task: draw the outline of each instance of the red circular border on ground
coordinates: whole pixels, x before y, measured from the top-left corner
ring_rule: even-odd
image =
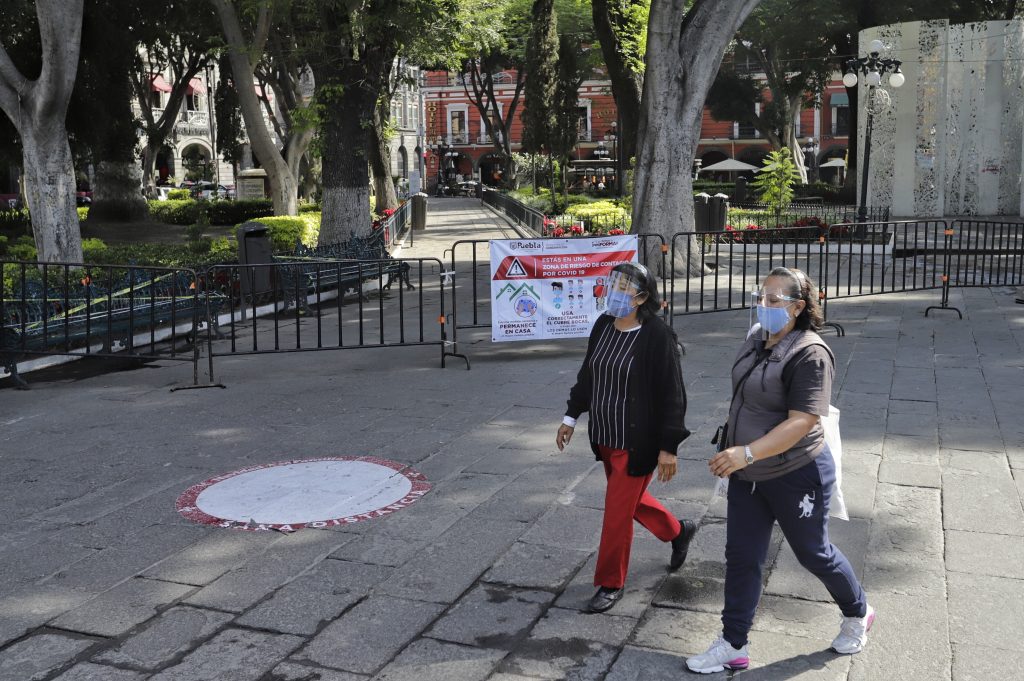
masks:
[[[176,502],[176,509],[179,514],[196,523],[243,530],[293,532],[307,527],[319,529],[347,525],[388,515],[415,503],[431,489],[431,485],[422,474],[401,463],[368,456],[356,457],[323,457],[282,461],[256,465],[214,477],[192,486],[180,495]],[[200,494],[207,488],[215,484],[249,472],[281,466],[322,461],[355,461],[372,463],[393,469],[408,479],[412,486],[409,492],[401,499],[378,509],[354,516],[290,524],[261,523],[257,524],[211,516],[197,507],[196,502]]]

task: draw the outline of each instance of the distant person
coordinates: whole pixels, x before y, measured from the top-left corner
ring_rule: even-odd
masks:
[[[745,669],[749,665],[748,636],[762,590],[762,575],[776,521],[800,564],[822,582],[842,611],[841,629],[830,646],[841,655],[861,652],[876,615],[848,559],[829,541],[828,508],[836,477],[835,462],[825,442],[820,418],[828,415],[834,371],[834,356],[817,332],[823,322],[816,289],[800,269],[774,268],[761,285],[755,307],[758,320],[741,347],[732,369],[732,397],[723,449],[708,462],[713,475],[729,478],[725,558],[726,563],[722,633],[704,653],[687,658],[686,665],[693,672],[712,673],[730,669]]]
[[[656,279],[643,264],[623,263],[614,267],[608,280],[607,312],[597,319],[591,332],[586,354],[569,396],[567,410],[556,436],[556,445],[561,452],[570,441],[580,414],[589,412],[588,435],[593,453],[604,465],[607,481],[603,523],[594,581],[597,590],[587,606],[590,612],[606,612],[621,598],[627,574],[633,535],[633,522],[637,521],[663,542],[671,543],[670,570],[682,566],[698,526],[691,520],[680,521],[665,509],[647,490],[655,470],[661,483],[670,481],[677,471],[677,446],[690,434],[685,425],[686,398],[680,372],[675,335],[659,315],[661,308]]]

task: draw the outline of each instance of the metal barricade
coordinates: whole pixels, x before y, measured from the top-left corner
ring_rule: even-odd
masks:
[[[8,368],[20,387],[25,385],[18,375],[17,363],[22,357],[55,355],[179,360],[193,362],[193,383],[198,384],[198,352],[197,331],[204,307],[200,305],[200,286],[195,272],[191,269],[74,263],[0,262],[0,364]],[[179,347],[183,341],[191,344],[185,351]]]
[[[222,265],[209,268],[205,277],[225,292],[226,301],[217,318],[224,338],[215,338],[211,332],[207,338],[210,380],[214,380],[214,358],[222,356],[267,354],[385,347],[437,346],[441,349],[441,367],[449,356],[465,357],[454,352],[446,331],[446,279],[441,261],[435,258],[369,260],[310,260],[250,265]],[[242,277],[252,276],[251,268],[267,268],[273,293],[263,297],[243,298],[236,284]],[[207,313],[212,316],[218,313],[211,308]],[[387,295],[396,282],[397,290]]]

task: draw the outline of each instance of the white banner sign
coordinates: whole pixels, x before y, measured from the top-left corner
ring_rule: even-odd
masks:
[[[607,280],[612,267],[624,262],[637,261],[637,238],[634,234],[591,238],[496,240],[490,242],[491,266],[492,338],[494,342],[559,338],[587,337],[596,318],[606,310]]]

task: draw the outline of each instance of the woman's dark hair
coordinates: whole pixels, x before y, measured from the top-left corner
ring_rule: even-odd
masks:
[[[788,291],[789,295],[799,298],[805,302],[805,308],[795,320],[795,329],[819,331],[825,322],[818,301],[817,289],[806,274],[797,268],[776,267],[770,272],[769,276],[786,279],[791,282]]]
[[[637,316],[640,321],[644,321],[657,317],[661,312],[662,304],[658,289],[658,281],[652,272],[645,266],[638,263],[627,262],[615,266],[612,270],[622,272],[639,282],[638,294],[642,293],[647,295],[644,301],[637,309]]]

